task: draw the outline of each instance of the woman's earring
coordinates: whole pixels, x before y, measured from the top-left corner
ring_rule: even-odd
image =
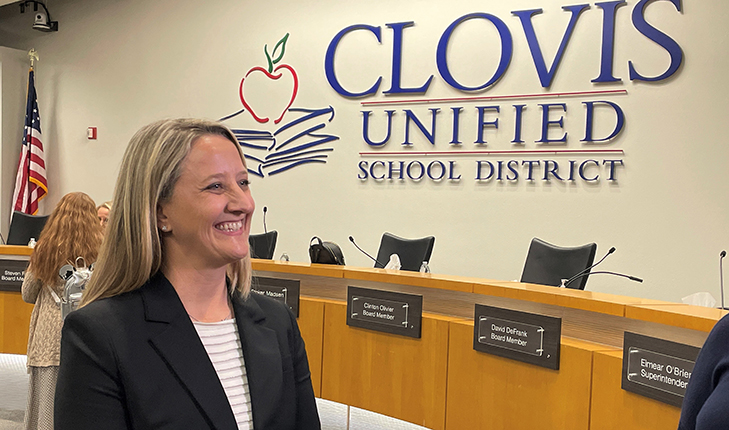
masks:
[[[161,230],[165,232],[167,231],[167,227],[168,226],[164,225],[162,227],[161,225]]]

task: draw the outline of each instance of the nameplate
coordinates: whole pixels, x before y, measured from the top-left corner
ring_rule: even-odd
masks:
[[[349,286],[347,294],[347,325],[393,334],[417,338],[421,338],[422,302],[422,295],[417,295]]]
[[[252,279],[251,291],[262,295],[267,296],[286,304],[290,308],[294,315],[298,318],[299,314],[300,284],[300,280],[283,279],[254,276]]]
[[[479,351],[552,369],[558,370],[560,362],[561,319],[552,317],[511,310],[476,304],[475,308],[473,349]]]
[[[623,346],[622,389],[675,406],[680,407],[682,403],[700,348],[633,333],[625,332]]]
[[[17,292],[21,291],[23,281],[25,272],[29,263],[29,260],[8,260],[2,259],[0,262],[0,291],[10,291]]]

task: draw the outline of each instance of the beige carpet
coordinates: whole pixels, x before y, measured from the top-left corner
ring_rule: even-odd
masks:
[[[26,369],[26,358],[24,355],[6,354],[0,354],[0,388],[0,421],[0,430],[19,430],[23,428],[23,421],[27,401],[28,383],[28,375]]]

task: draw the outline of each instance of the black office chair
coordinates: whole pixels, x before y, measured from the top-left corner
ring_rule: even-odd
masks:
[[[568,279],[589,267],[593,264],[597,246],[594,242],[578,247],[561,247],[553,245],[537,238],[533,238],[531,242],[522,273],[521,282],[531,283],[552,286],[561,286],[561,279]],[[584,290],[588,275],[574,280],[567,288]]]
[[[40,234],[44,227],[48,218],[48,214],[43,216],[26,214],[18,211],[14,211],[11,223],[9,230],[7,244],[10,245],[27,245],[31,238],[39,239]]]
[[[274,230],[263,234],[249,235],[249,242],[251,249],[251,258],[268,259],[273,259],[278,234],[276,230]]]
[[[434,235],[419,239],[405,239],[386,232],[383,234],[377,256],[377,261],[374,268],[383,268],[389,261],[391,254],[397,254],[401,263],[401,270],[415,271],[419,271],[423,262],[429,263],[435,240]]]

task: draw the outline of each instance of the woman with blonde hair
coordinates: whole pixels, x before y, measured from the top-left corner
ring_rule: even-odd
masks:
[[[60,308],[52,297],[51,289],[60,297],[64,283],[59,275],[60,268],[82,257],[88,265],[96,260],[102,240],[102,234],[93,200],[84,193],[77,192],[65,195],[59,202],[48,219],[31,256],[21,290],[23,301],[35,304],[31,316],[27,355],[27,363],[30,376],[28,402],[25,421],[25,429],[53,429],[53,411],[56,380],[58,373],[62,321]]]
[[[82,308],[68,315],[63,330],[55,414],[57,430],[182,428],[199,429],[320,429],[304,344],[293,314],[284,304],[258,294],[250,294],[251,271],[248,238],[254,208],[243,153],[232,132],[217,122],[182,119],[158,121],[143,128],[133,136],[124,155],[113,198],[114,206],[94,274],[86,290]]]
[[[106,201],[97,207],[97,213],[100,224],[104,229],[108,223],[109,218],[112,207],[112,201]]]

